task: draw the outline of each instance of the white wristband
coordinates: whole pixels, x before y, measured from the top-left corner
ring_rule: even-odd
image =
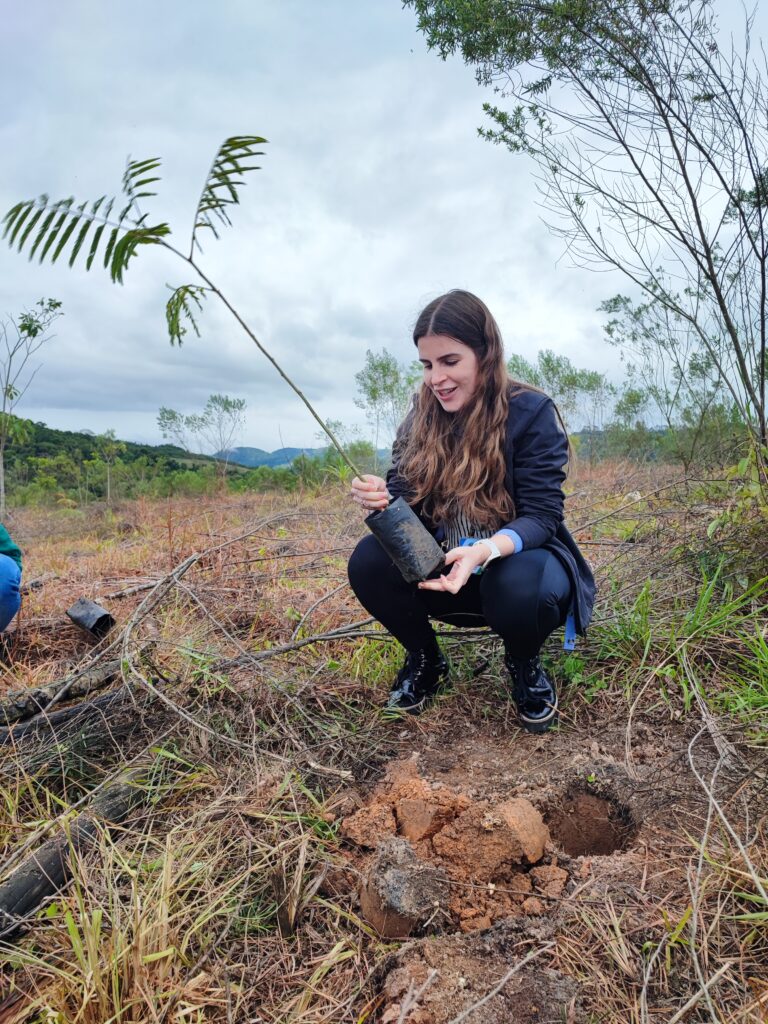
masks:
[[[475,545],[480,544],[484,544],[490,549],[490,554],[480,566],[480,570],[484,570],[489,563],[494,560],[502,557],[500,549],[495,542],[488,538],[485,538],[475,541]]]

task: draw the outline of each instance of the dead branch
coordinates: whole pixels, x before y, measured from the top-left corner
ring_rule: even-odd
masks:
[[[81,697],[112,682],[120,673],[120,660],[111,660],[94,666],[92,662],[85,668],[64,679],[60,679],[41,687],[29,688],[25,690],[9,692],[0,706],[0,721],[8,725],[31,717],[65,698]]]
[[[69,877],[72,856],[91,846],[104,824],[116,824],[124,821],[131,811],[148,798],[150,791],[146,786],[138,785],[138,773],[134,772],[111,785],[94,798],[89,809],[79,815],[55,837],[47,841],[24,861],[0,887],[0,937],[13,939],[43,901],[63,887]]]
[[[78,727],[97,715],[101,717],[108,710],[112,712],[128,704],[135,708],[135,696],[125,686],[91,701],[79,703],[51,714],[46,710],[28,721],[22,722],[11,728],[0,727],[0,745],[15,744],[21,740],[39,736],[46,731],[54,733],[53,740],[58,741],[56,730],[64,724]]]

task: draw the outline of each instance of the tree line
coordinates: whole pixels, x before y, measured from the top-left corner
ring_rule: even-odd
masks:
[[[300,455],[290,466],[246,468],[230,463],[230,453],[244,431],[246,400],[211,394],[201,412],[185,413],[161,406],[156,422],[166,445],[152,446],[120,441],[113,430],[100,433],[58,431],[16,416],[13,410],[37,371],[29,362],[48,338],[51,325],[61,315],[60,304],[50,299],[40,301],[34,311],[4,322],[5,357],[0,360],[6,405],[0,412],[0,501],[5,502],[6,487],[14,504],[52,504],[71,508],[93,501],[205,493],[215,490],[291,490],[347,480],[350,469],[331,445],[319,455]],[[512,352],[507,364],[512,379],[547,392],[556,402],[577,454],[591,462],[609,457],[680,464],[684,468],[722,466],[737,459],[751,432],[716,362],[702,349],[688,322],[663,303],[616,295],[603,303],[605,340],[619,351],[625,369],[621,383],[614,383],[602,372],[577,367],[567,356],[544,349],[533,358]],[[332,419],[327,422],[362,471],[382,472],[388,462],[387,451],[420,383],[422,368],[416,360],[405,364],[383,349],[366,352],[363,368],[355,374],[356,404],[364,411],[369,428],[368,438]]]

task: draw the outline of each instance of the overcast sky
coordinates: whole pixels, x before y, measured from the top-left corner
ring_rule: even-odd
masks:
[[[126,158],[163,157],[162,183],[149,208],[150,222],[169,220],[175,241],[185,249],[198,193],[219,143],[230,134],[259,134],[269,139],[259,171],[252,175],[231,229],[205,245],[204,266],[324,416],[364,426],[355,402],[354,373],[363,367],[366,349],[386,348],[404,362],[412,360],[411,324],[426,301],[451,287],[469,288],[485,300],[500,322],[507,349],[532,359],[542,347],[566,354],[579,366],[621,374],[615,353],[603,342],[599,302],[627,286],[620,277],[573,268],[543,223],[528,161],[478,139],[483,92],[459,59],[444,63],[427,51],[412,12],[393,0],[179,0],[106,4],[101,0],[31,0],[21,5],[4,1],[0,62],[0,214],[18,200],[40,194],[89,200],[118,191]],[[250,414],[240,443],[268,449],[317,444],[313,419],[232,320],[209,299],[200,334],[177,350],[168,344],[164,316],[168,287],[190,280],[185,266],[159,250],[144,249],[119,287],[103,272],[31,264],[4,244],[0,248],[0,313],[15,316],[44,295],[61,299],[65,313],[42,355],[43,365],[17,412],[61,429],[115,430],[123,439],[160,442],[156,419],[159,406],[198,412],[213,391],[246,399]]]

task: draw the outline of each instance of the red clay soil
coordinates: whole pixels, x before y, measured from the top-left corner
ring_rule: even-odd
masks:
[[[499,713],[489,720],[463,714],[456,702],[415,720],[397,723],[397,754],[382,781],[363,797],[363,807],[348,807],[340,832],[348,841],[349,872],[345,883],[376,884],[376,847],[383,835],[409,845],[415,863],[427,865],[447,881],[447,903],[399,924],[411,936],[380,970],[377,1024],[446,1024],[499,986],[498,992],[471,1013],[470,1024],[528,1024],[559,1021],[578,1024],[600,1019],[619,1021],[615,1007],[600,1009],[601,997],[583,981],[616,969],[610,962],[594,970],[580,958],[603,955],[604,948],[585,927],[584,920],[603,920],[611,907],[634,943],[661,941],[659,903],[678,921],[690,898],[682,871],[691,849],[683,834],[696,835],[705,818],[707,801],[693,780],[686,758],[691,727],[657,717],[647,723],[638,714],[628,738],[625,719],[593,729],[575,726],[541,737],[523,733]],[[658,1004],[660,1013],[685,1001],[689,994],[685,985],[675,994],[673,980]],[[642,961],[624,966],[628,991],[642,984]],[[508,973],[530,954],[536,957],[501,985]],[[703,743],[699,758],[712,758],[712,751]]]

